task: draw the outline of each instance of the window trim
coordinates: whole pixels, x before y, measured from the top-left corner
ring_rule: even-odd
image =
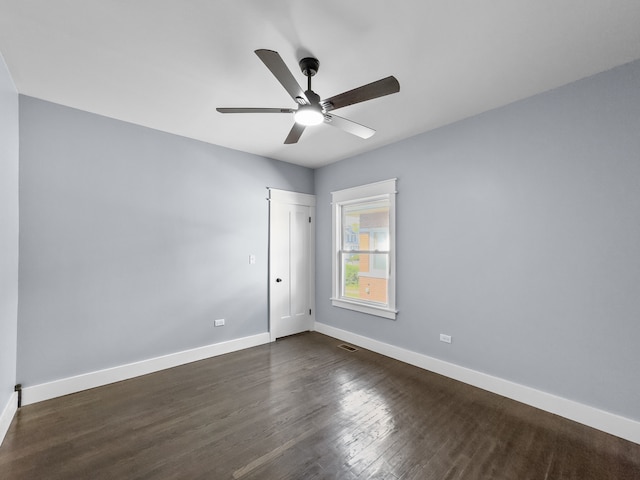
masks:
[[[333,306],[352,310],[389,319],[395,320],[398,312],[396,308],[396,219],[396,186],[397,178],[387,180],[331,192],[332,198],[332,293],[331,301]],[[341,296],[341,237],[341,206],[370,201],[383,198],[389,199],[389,275],[387,289],[388,303],[384,305],[378,305],[346,298]]]

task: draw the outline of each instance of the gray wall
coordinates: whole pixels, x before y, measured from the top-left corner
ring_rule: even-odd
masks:
[[[0,413],[3,411],[13,393],[16,382],[16,345],[18,290],[18,184],[19,144],[18,95],[8,70],[0,54]]]
[[[640,421],[640,383],[638,379],[640,327],[640,60],[569,85],[316,171],[317,219],[317,321],[484,372]],[[396,322],[331,307],[330,191],[394,177],[398,177],[397,219],[398,253],[397,293],[399,313]],[[439,332],[453,335],[452,345],[439,342]]]
[[[26,386],[268,331],[267,288],[268,207],[266,186],[313,193],[313,171],[308,169],[186,139],[20,95],[20,273],[17,377]],[[214,328],[213,320],[225,317],[227,326]],[[257,256],[257,264],[249,265],[249,253]]]

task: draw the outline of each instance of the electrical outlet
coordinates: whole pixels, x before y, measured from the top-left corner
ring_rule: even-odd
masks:
[[[225,319],[216,319],[214,322],[214,326],[217,327],[224,326],[225,324]]]
[[[452,337],[449,335],[444,334],[440,334],[440,341],[442,342],[449,343],[449,345],[452,341]]]
[[[256,262],[256,256],[252,254],[250,255],[249,256],[249,264],[255,264]]]

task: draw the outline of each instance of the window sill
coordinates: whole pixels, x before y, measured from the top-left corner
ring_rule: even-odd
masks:
[[[366,305],[358,302],[353,302],[343,299],[331,298],[332,304],[333,306],[356,311],[389,319],[395,320],[398,311],[392,309],[370,305]]]

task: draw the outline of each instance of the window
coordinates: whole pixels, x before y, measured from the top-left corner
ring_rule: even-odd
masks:
[[[332,304],[338,307],[350,309],[392,319],[396,318],[395,299],[395,209],[396,179],[390,180],[332,192],[333,224],[333,291]]]

